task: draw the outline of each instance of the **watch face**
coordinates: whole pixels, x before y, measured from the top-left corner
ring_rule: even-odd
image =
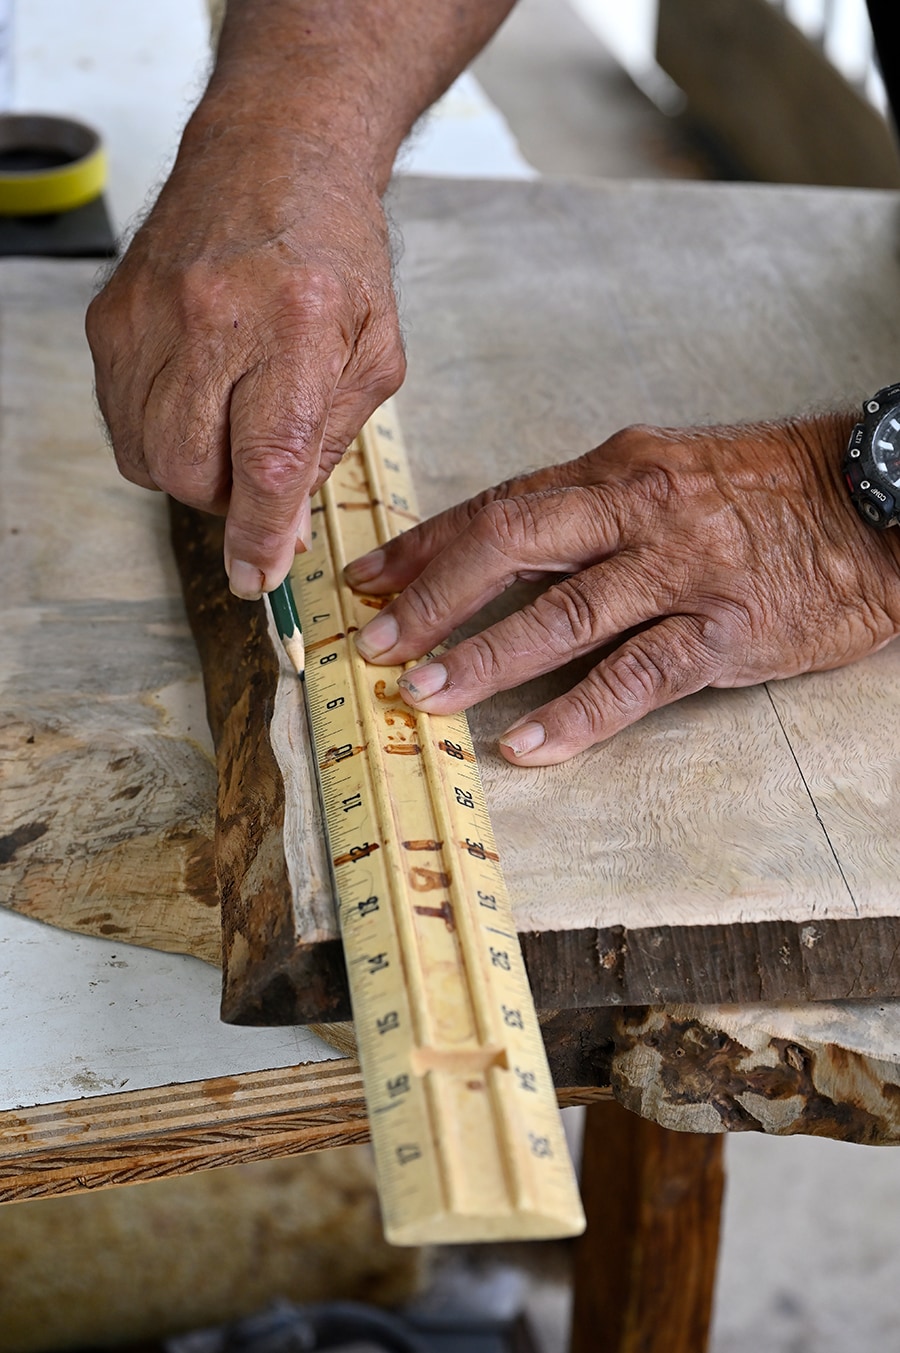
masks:
[[[900,488],[900,406],[889,410],[877,425],[872,441],[872,455],[877,470],[896,488]]]

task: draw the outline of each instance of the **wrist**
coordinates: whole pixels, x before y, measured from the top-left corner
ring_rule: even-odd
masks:
[[[362,187],[381,197],[389,180],[396,148],[390,139],[373,135],[364,111],[337,98],[329,81],[318,74],[292,80],[290,90],[280,91],[276,82],[261,74],[244,73],[239,77],[212,83],[185,128],[177,162],[220,159],[227,165],[245,152],[254,160],[270,159],[286,188],[285,180],[300,179],[310,171],[332,180]]]

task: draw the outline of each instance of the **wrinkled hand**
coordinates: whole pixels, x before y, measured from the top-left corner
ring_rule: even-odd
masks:
[[[309,537],[309,494],[321,483],[369,415],[402,381],[404,361],[392,288],[386,225],[377,195],[347,157],[237,119],[233,125],[188,142],[158,202],[110,281],[90,307],[86,328],[95,361],[97,394],[122,474],[134,483],[167,491],[186,504],[226,514],[225,555],[233,592],[250,599],[278,585],[290,569],[299,538]]]
[[[677,430],[637,427],[626,429],[580,459],[509,482],[430,520],[347,568],[348,582],[375,594],[404,589],[358,635],[358,647],[371,662],[396,663],[420,657],[515,580],[565,574],[532,603],[401,678],[409,704],[436,713],[452,713],[610,643],[617,644],[574,689],[527,715],[501,738],[501,751],[522,766],[558,763],[618,732],[652,710],[702,688],[739,686],[844,665],[879,648],[900,632],[900,545],[897,528],[878,533],[858,520],[838,471],[853,418],[836,416],[780,424]]]

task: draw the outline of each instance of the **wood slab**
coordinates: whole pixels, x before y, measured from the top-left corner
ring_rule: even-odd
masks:
[[[688,423],[756,418],[856,402],[891,378],[899,295],[896,200],[890,194],[710,185],[467,184],[412,180],[397,186],[392,206],[405,236],[399,283],[411,370],[397,402],[423,508],[429,513],[519,470],[578,454],[628,422]],[[568,765],[536,770],[514,769],[495,753],[495,737],[518,715],[573,679],[569,672],[498,697],[472,712],[471,721],[536,1001],[541,1008],[666,1002],[774,1001],[899,995],[900,741],[894,711],[900,707],[900,647],[894,645],[851,669],[743,690],[708,691],[678,702]],[[266,891],[266,913],[225,916],[226,950],[238,939],[240,980],[226,983],[226,1014],[239,1021],[346,1018],[346,997],[335,992],[334,942],[316,886],[300,897],[282,874],[282,896]],[[265,699],[249,714],[259,738],[259,712],[299,697],[291,674],[266,659]],[[215,652],[214,669],[229,671],[246,640],[239,629]],[[248,767],[241,783],[255,801],[261,782]],[[330,995],[308,979],[321,960]],[[203,650],[204,619],[191,609]],[[239,861],[242,874],[254,865],[249,851]],[[276,761],[280,734],[267,737]]]
[[[213,846],[215,773],[197,659],[170,550],[164,499],[129,485],[118,476],[92,404],[92,369],[82,326],[96,268],[91,263],[0,262],[0,569],[4,583],[0,611],[0,904],[64,928],[219,961],[221,944]]]

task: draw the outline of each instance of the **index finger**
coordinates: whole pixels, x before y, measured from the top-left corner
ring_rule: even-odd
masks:
[[[348,564],[343,572],[349,585],[376,594],[399,591],[421,573],[425,566],[463,532],[485,507],[497,501],[569,486],[590,484],[584,456],[575,460],[554,465],[504,481],[416,525],[374,551]]]
[[[572,574],[608,558],[621,547],[621,534],[608,493],[601,488],[567,488],[503,499],[487,504],[467,527],[449,543],[399,595],[356,635],[357,646],[366,659],[380,663],[397,663],[420,657],[523,574],[536,570]]]

